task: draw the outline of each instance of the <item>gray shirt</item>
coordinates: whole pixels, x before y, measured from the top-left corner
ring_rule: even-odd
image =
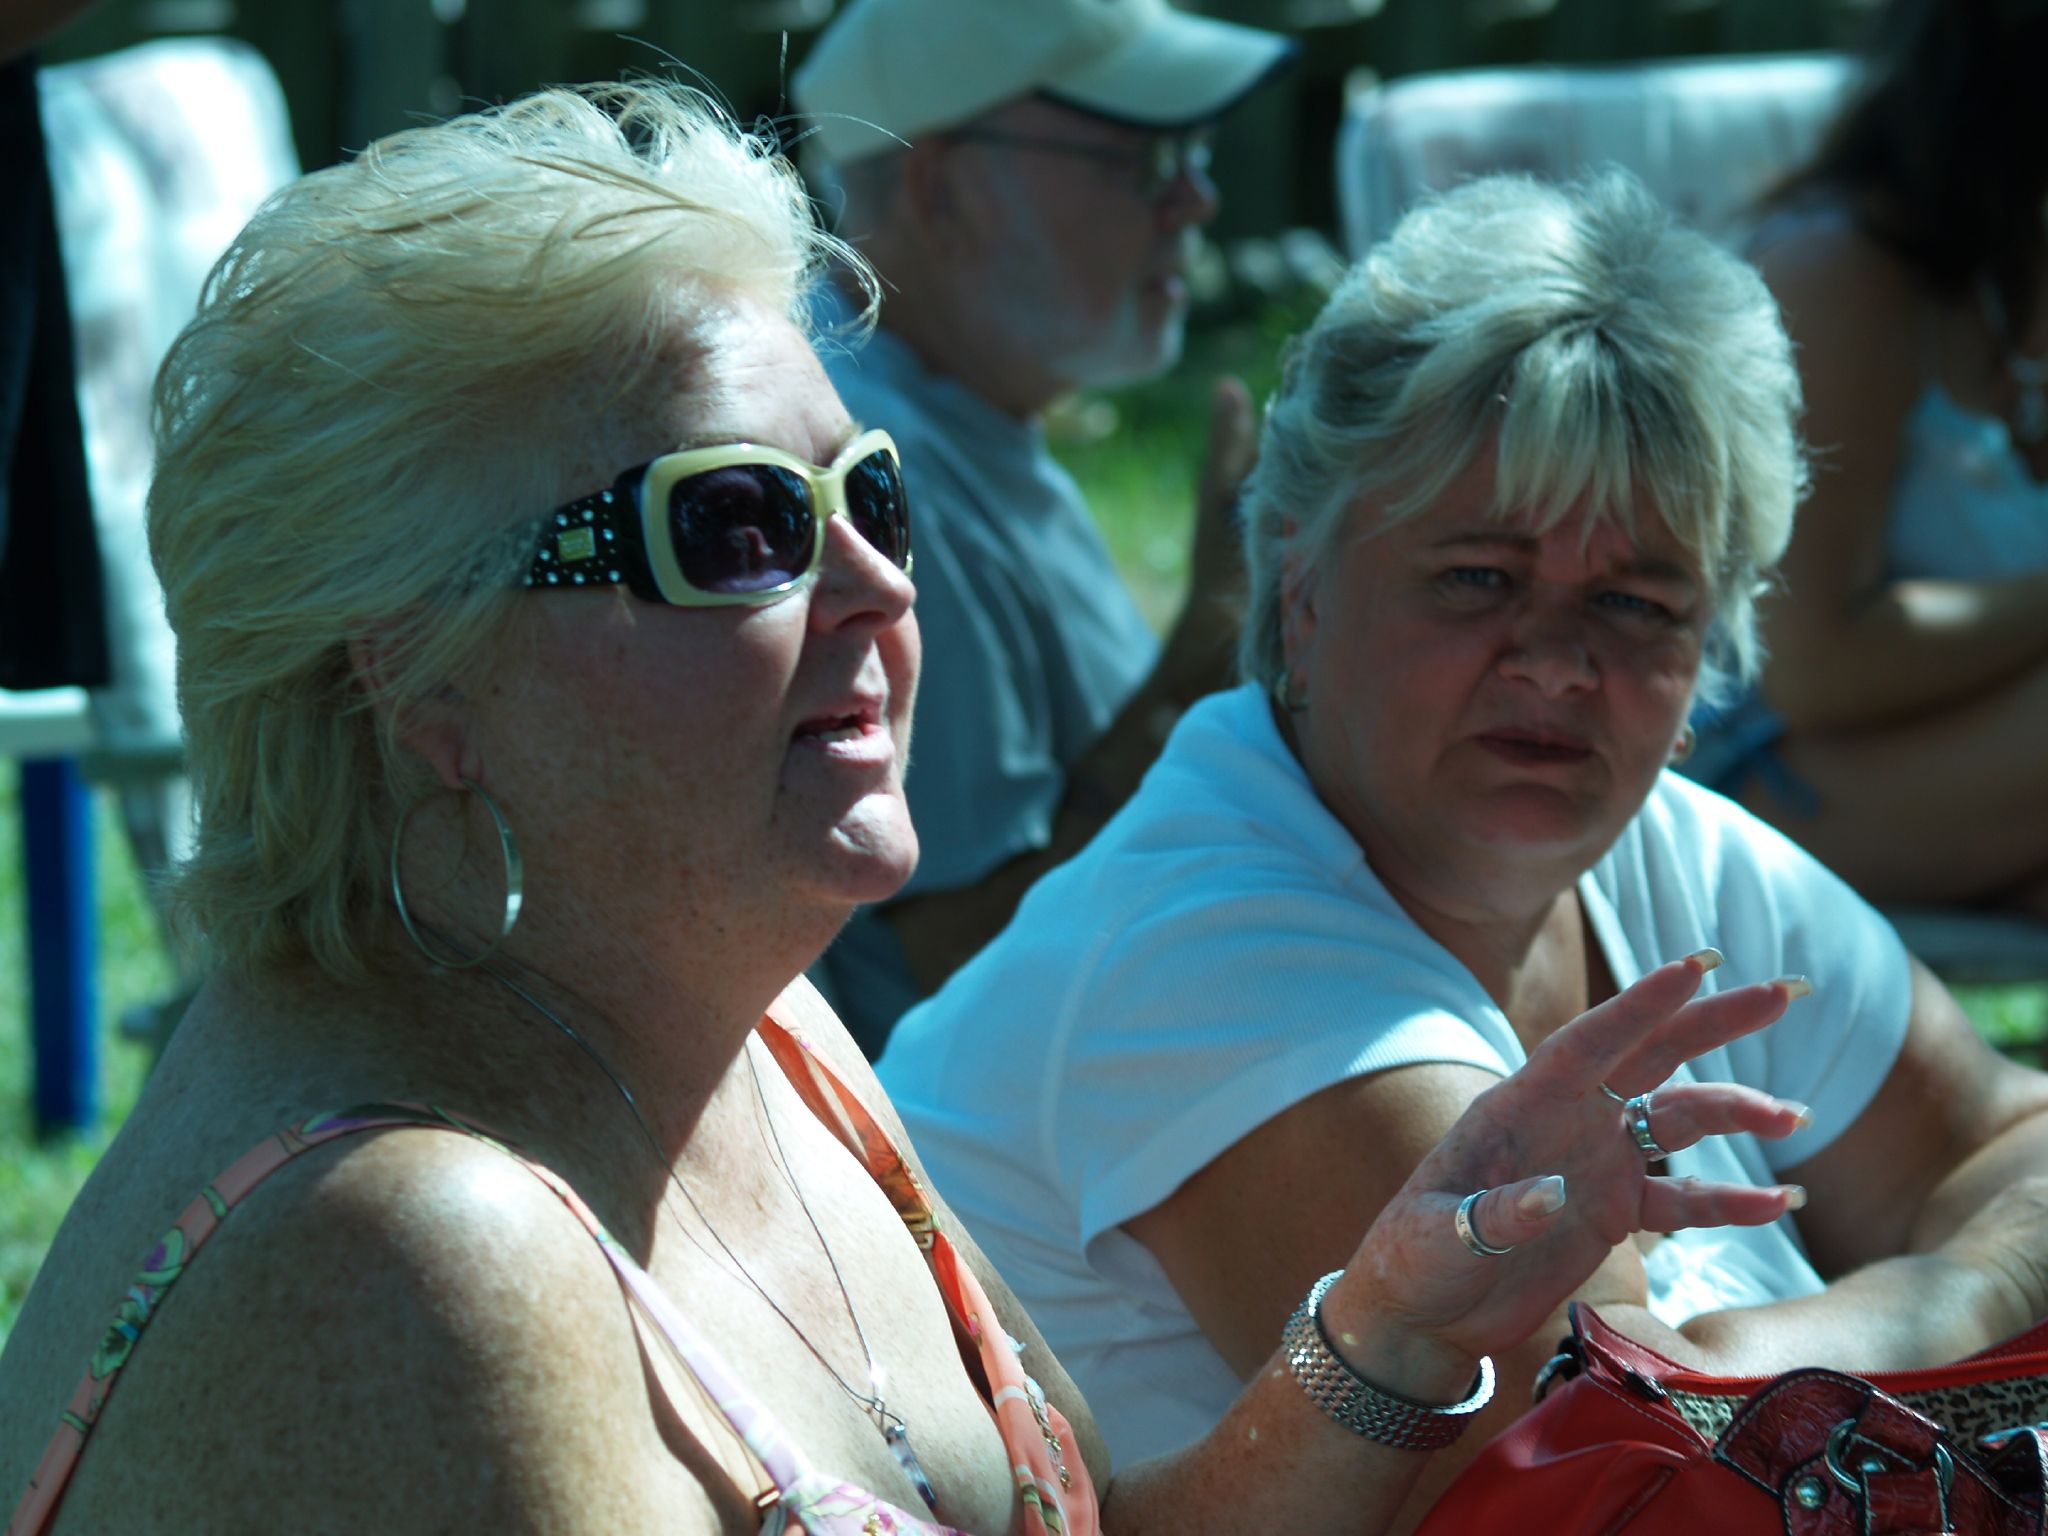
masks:
[[[1046,847],[1071,765],[1093,745],[1154,666],[1159,645],[1124,587],[1076,483],[1049,455],[1040,426],[1008,416],[954,380],[929,374],[911,349],[884,328],[862,344],[833,338],[852,310],[837,293],[821,295],[819,353],[850,413],[865,426],[890,431],[901,451],[910,503],[923,667],[906,788],[923,853],[904,896],[971,887],[1014,856]],[[858,912],[814,974],[869,1054],[876,1054],[895,1018],[920,997],[894,935],[873,908]]]

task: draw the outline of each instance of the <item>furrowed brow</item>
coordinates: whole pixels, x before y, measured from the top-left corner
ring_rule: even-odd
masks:
[[[1432,541],[1428,547],[1435,550],[1482,549],[1510,549],[1519,552],[1532,552],[1537,549],[1539,541],[1535,536],[1516,532],[1502,527],[1489,526],[1454,531]]]
[[[1697,587],[1700,579],[1693,570],[1681,562],[1659,557],[1639,557],[1622,563],[1618,573],[1625,576]]]

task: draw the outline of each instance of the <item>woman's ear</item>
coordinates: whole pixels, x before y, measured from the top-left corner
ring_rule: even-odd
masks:
[[[1286,674],[1291,681],[1297,669],[1305,667],[1315,639],[1317,620],[1317,570],[1307,553],[1293,542],[1298,530],[1294,519],[1287,519],[1282,524],[1283,547],[1286,551],[1282,558],[1280,577],[1280,630]]]
[[[417,756],[437,783],[450,790],[460,789],[464,780],[481,781],[481,764],[469,735],[465,697],[451,684],[444,684],[430,696],[399,698],[393,687],[394,635],[387,629],[372,629],[351,636],[346,646],[352,685],[362,693],[381,724],[388,724],[398,742]]]

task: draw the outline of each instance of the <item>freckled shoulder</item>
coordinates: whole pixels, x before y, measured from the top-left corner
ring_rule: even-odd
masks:
[[[303,1155],[252,1192],[195,1260],[142,1338],[81,1459],[55,1531],[189,1532],[198,1514],[220,1529],[376,1530],[394,1536],[448,1530],[665,1532],[734,1530],[731,1489],[664,1421],[621,1288],[597,1243],[551,1187],[502,1150],[454,1132],[400,1128],[357,1137]]]

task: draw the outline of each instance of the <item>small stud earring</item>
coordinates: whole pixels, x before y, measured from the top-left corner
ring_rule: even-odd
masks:
[[[1683,765],[1692,755],[1697,745],[1697,735],[1689,721],[1681,730],[1669,759],[1671,766]]]

